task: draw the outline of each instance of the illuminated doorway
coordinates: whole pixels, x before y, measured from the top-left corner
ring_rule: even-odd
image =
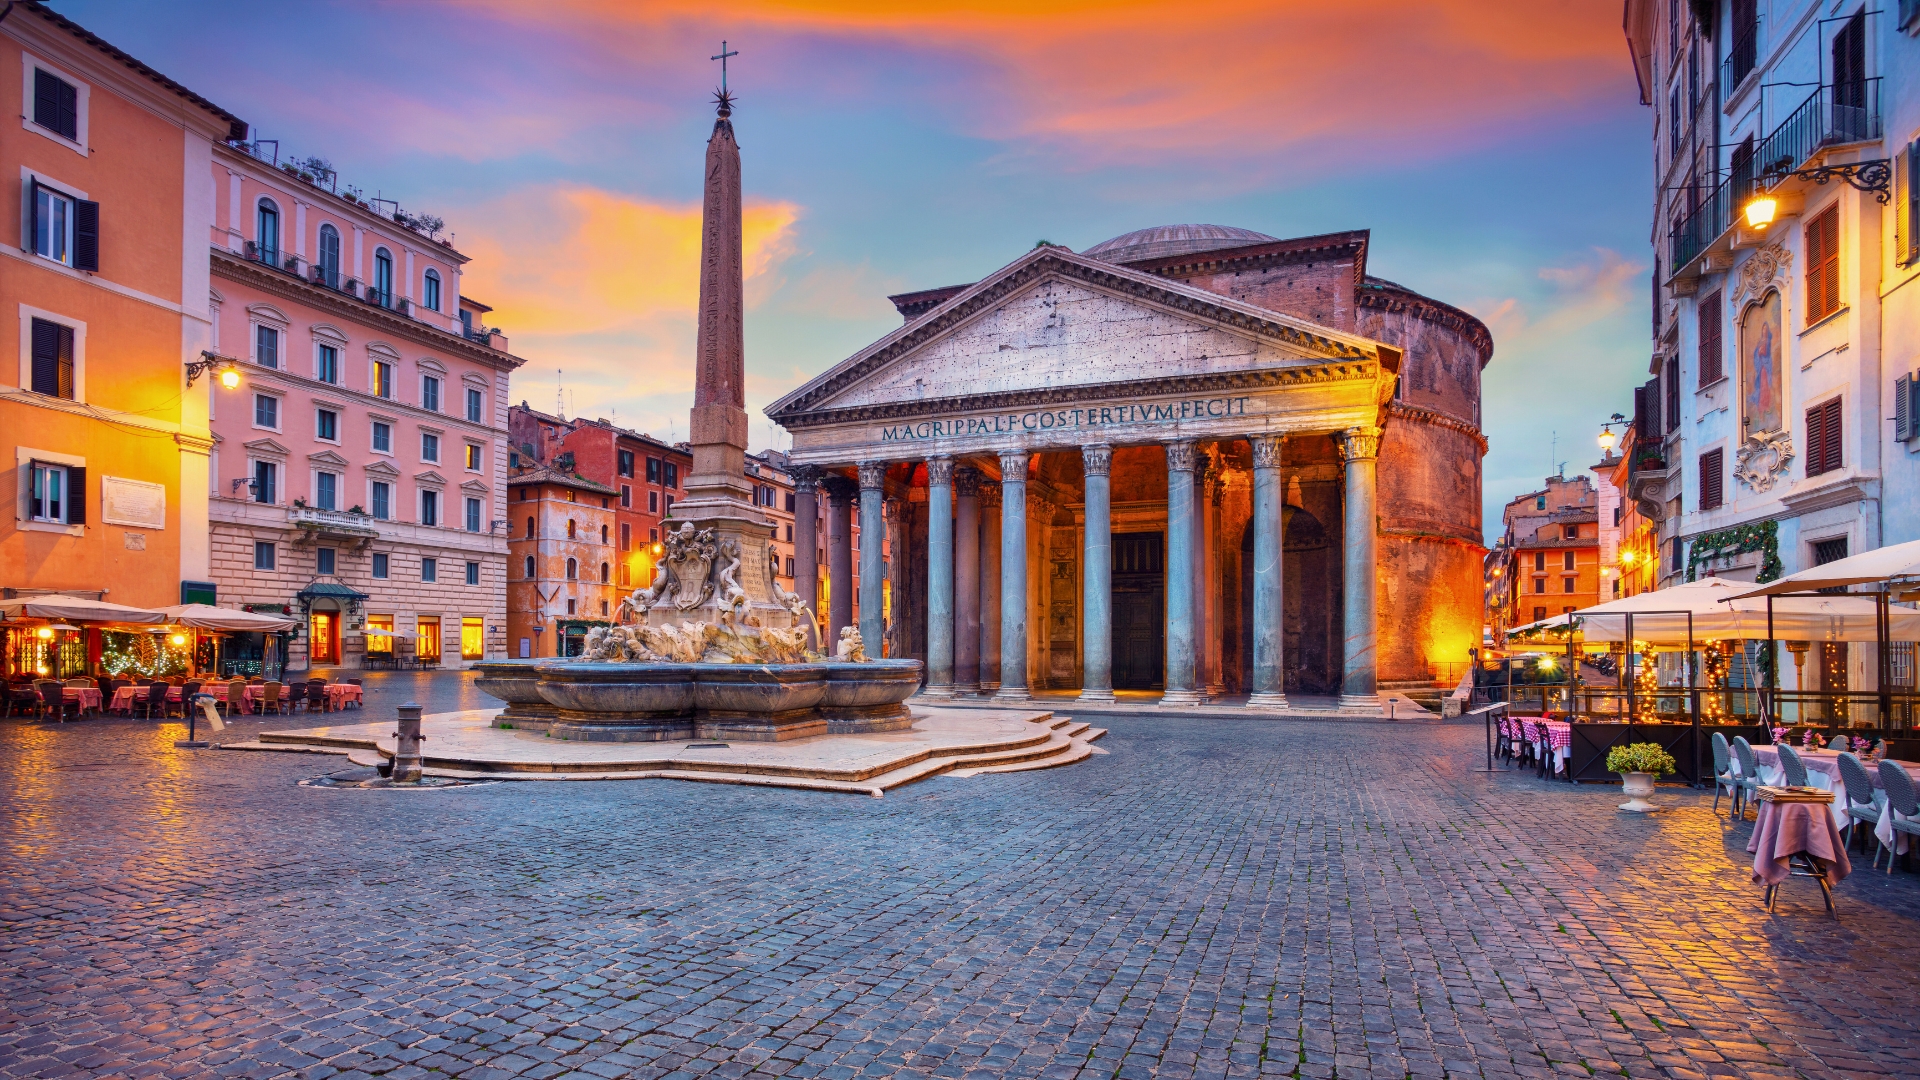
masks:
[[[329,664],[338,664],[340,655],[339,634],[339,620],[337,612],[315,611],[310,614],[310,665]]]
[[[484,619],[475,617],[464,617],[462,621],[461,636],[461,654],[463,660],[478,660],[484,658]]]
[[[438,665],[441,661],[441,625],[440,618],[436,616],[419,616],[417,622],[417,645],[416,654],[418,662],[423,665]]]

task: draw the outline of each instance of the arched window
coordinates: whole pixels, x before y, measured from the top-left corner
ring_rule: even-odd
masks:
[[[276,205],[271,200],[263,199],[258,203],[257,214],[256,245],[261,261],[277,265],[280,247],[280,215]]]
[[[567,526],[567,535],[568,539],[577,539],[577,534],[576,523],[573,519],[569,519]]]
[[[568,558],[566,566],[566,579],[573,580],[577,579],[577,560],[573,558]]]
[[[340,255],[341,236],[337,229],[329,224],[322,224],[319,234],[319,256],[318,263],[322,272],[322,281],[327,287],[337,289],[339,285]]]
[[[529,516],[526,520],[526,537],[530,539],[536,536],[535,520],[533,516]]]
[[[525,568],[524,577],[530,580],[535,577],[535,557],[531,555],[525,556]]]
[[[601,583],[605,584],[610,583],[611,577],[611,569],[609,563],[603,562],[600,571]]]
[[[436,312],[441,309],[441,279],[435,269],[427,269],[424,276],[423,306]]]
[[[383,247],[377,249],[374,258],[373,282],[371,288],[377,303],[384,307],[390,307],[392,303],[393,273],[393,259],[388,250]]]

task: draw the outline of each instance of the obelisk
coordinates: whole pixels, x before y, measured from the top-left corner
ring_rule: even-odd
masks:
[[[649,622],[676,621],[694,615],[709,622],[716,619],[730,579],[745,595],[749,606],[741,614],[770,627],[789,627],[792,615],[780,601],[771,568],[771,520],[751,501],[752,489],[744,473],[748,428],[744,391],[743,275],[740,158],[730,119],[732,99],[723,89],[717,96],[718,116],[706,152],[694,403],[690,423],[693,469],[686,481],[687,497],[675,503],[664,527],[675,532],[687,521],[700,531],[712,529],[719,553],[711,571],[713,600],[694,613],[671,604],[650,610]],[[727,553],[737,543],[741,565],[733,567]]]
[[[695,395],[690,426],[694,468],[687,480],[687,515],[694,516],[698,504],[716,500],[735,501],[752,512],[751,489],[744,479],[744,460],[749,436],[744,394],[743,261],[740,158],[731,123],[731,96],[723,92],[717,95],[718,115],[706,150]]]

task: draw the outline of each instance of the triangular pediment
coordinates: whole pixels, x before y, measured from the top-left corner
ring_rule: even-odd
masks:
[[[288,448],[269,438],[263,438],[243,443],[243,448],[256,455],[288,456],[290,452]]]
[[[431,469],[417,474],[413,478],[416,483],[435,486],[444,486],[446,482],[445,478]]]
[[[1323,369],[1380,361],[1397,366],[1398,354],[1377,342],[1173,281],[1086,258],[1060,248],[1040,248],[963,291],[772,405],[767,414],[778,421],[820,418],[850,410],[896,409],[958,401],[1004,400],[1155,380],[1229,380],[1281,374],[1309,378]]]
[[[371,475],[394,478],[400,477],[400,471],[392,465],[384,461],[377,460],[363,466],[364,471]]]
[[[310,463],[320,466],[339,468],[346,468],[350,463],[346,458],[331,450],[326,450],[308,455]]]

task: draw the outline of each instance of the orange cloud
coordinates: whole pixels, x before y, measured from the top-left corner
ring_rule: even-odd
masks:
[[[701,211],[699,203],[673,204],[644,200],[590,187],[542,187],[513,193],[462,213],[470,231],[461,248],[474,258],[462,288],[498,307],[497,317],[517,332],[588,334],[628,328],[662,317],[692,317],[697,306]],[[789,202],[750,202],[743,208],[743,251],[750,296],[755,282],[790,254],[800,208]]]
[[[1059,143],[1103,161],[1129,152],[1243,148],[1250,156],[1292,146],[1391,159],[1413,144],[1430,148],[1476,132],[1496,132],[1519,119],[1576,109],[1632,91],[1617,8],[1597,3],[1541,3],[1536,0],[1265,0],[1004,2],[900,3],[857,0],[821,4],[746,0],[725,9],[730,41],[753,51],[755,40],[820,38],[950,57],[989,71],[965,73],[963,92],[933,96],[934,107],[960,110],[973,134],[993,139],[1026,138]],[[539,9],[547,26],[557,9],[609,30],[609,48],[636,48],[657,54],[686,48],[714,17],[712,6],[690,0],[657,0],[641,5],[609,0],[565,0]],[[760,45],[758,82],[849,78],[848,72],[778,71],[780,48]],[[504,0],[481,0],[505,19],[527,18],[527,10]],[[866,58],[854,66],[886,70],[885,59]]]

